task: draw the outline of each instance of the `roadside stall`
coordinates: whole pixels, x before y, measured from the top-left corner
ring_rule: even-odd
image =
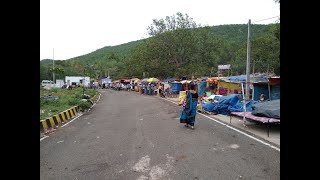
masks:
[[[151,95],[155,95],[158,94],[158,90],[157,86],[158,88],[158,83],[161,81],[157,78],[151,77],[153,78],[149,78],[147,81],[147,83],[150,83],[151,85]]]
[[[139,92],[139,84],[141,84],[141,80],[139,79],[135,79],[137,80],[134,80],[133,84],[134,82],[134,90],[137,92]]]

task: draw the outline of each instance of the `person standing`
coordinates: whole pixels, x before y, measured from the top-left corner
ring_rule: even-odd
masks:
[[[192,129],[194,129],[195,118],[196,116],[197,106],[198,98],[198,94],[195,89],[195,84],[190,84],[190,90],[187,90],[186,97],[183,103],[183,109],[180,115],[180,123],[185,123],[185,127],[189,127]]]
[[[147,94],[150,95],[151,95],[151,86],[150,82],[147,86]]]

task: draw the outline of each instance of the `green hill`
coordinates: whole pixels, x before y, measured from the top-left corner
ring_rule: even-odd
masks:
[[[95,62],[101,59],[107,59],[108,55],[112,52],[122,56],[127,56],[130,54],[130,50],[143,42],[143,39],[141,40],[132,41],[127,43],[114,46],[106,46],[90,53],[80,56],[68,59],[66,60],[74,60],[89,63]],[[246,43],[247,39],[247,32],[248,26],[245,24],[235,24],[231,25],[225,25],[213,26],[211,29],[211,35],[215,37],[221,38],[229,42],[238,43],[238,44],[242,43]],[[271,25],[251,25],[251,37],[254,38],[269,33],[268,31]],[[49,64],[52,59],[45,59],[40,61],[43,65]]]
[[[141,59],[146,58],[152,59],[159,58],[155,56],[157,52],[153,52],[150,48],[144,47],[144,45],[152,42],[153,44],[157,43],[151,41],[157,38],[152,37],[114,46],[107,46],[87,54],[55,63],[57,67],[64,69],[64,73],[57,74],[58,78],[63,78],[64,76],[77,75],[83,75],[83,68],[87,69],[87,73],[92,77],[104,76],[108,71],[114,79],[123,76],[140,76],[145,69],[140,68]],[[231,25],[223,25],[210,27],[209,37],[214,39],[212,41],[219,41],[220,51],[214,50],[208,56],[204,57],[201,55],[190,55],[189,59],[207,59],[207,62],[203,62],[209,67],[205,68],[199,67],[199,72],[195,73],[199,75],[205,74],[201,72],[208,72],[210,68],[222,63],[234,63],[234,73],[239,74],[243,73],[244,65],[242,62],[245,57],[246,52],[247,34],[247,24],[235,24]],[[266,43],[263,41],[275,41],[273,35],[274,24],[270,24],[268,25],[251,25],[251,35],[252,41],[257,40],[256,47],[259,47],[259,54],[255,55],[258,59],[263,59],[259,56],[263,54],[261,45]],[[48,59],[40,60],[41,75],[40,80],[45,79],[51,79],[51,74],[48,69],[52,62],[52,61]],[[165,56],[162,54],[162,57],[155,62],[153,68],[156,69],[168,65],[160,63],[166,61]],[[279,66],[278,60],[273,59],[278,54],[274,54],[271,58],[274,66]],[[191,29],[196,37],[200,33],[201,28]],[[169,72],[162,72],[162,76],[176,75]],[[204,49],[194,43],[194,49]],[[190,72],[182,70],[180,73],[188,74]],[[190,68],[190,66],[185,65],[180,68]],[[148,75],[158,75],[152,73]],[[166,50],[162,49],[163,54]],[[86,65],[88,64],[92,65],[89,67]],[[209,48],[206,52],[211,51]],[[274,46],[278,47],[278,43]],[[144,51],[144,55],[140,54]],[[256,69],[260,69],[258,65]],[[272,68],[276,69],[279,67],[274,67]],[[256,44],[253,41],[253,46]]]
[[[213,26],[211,32],[212,36],[218,37],[230,42],[239,43],[247,43],[248,25],[246,24],[234,24],[232,25],[225,25]],[[255,25],[251,25],[251,35],[252,39],[253,39],[260,36],[265,34],[270,33],[269,30],[271,26],[272,25],[262,25],[259,24]]]

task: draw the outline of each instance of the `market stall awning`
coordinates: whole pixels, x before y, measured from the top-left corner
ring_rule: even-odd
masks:
[[[190,80],[184,80],[180,81],[182,84],[189,83],[192,81]]]
[[[134,80],[134,83],[138,83],[142,81],[141,80],[137,78],[138,79]]]
[[[149,78],[145,78],[140,81],[143,82],[143,83],[147,81]]]
[[[150,78],[146,81],[152,83],[156,83],[160,82],[160,80],[156,78]]]

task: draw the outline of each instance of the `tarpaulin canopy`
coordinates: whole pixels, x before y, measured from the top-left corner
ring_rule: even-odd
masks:
[[[248,76],[244,75],[240,75],[238,76],[230,76],[222,78],[221,79],[222,81],[231,82],[245,83],[246,81],[246,77]],[[267,76],[264,74],[251,74],[250,77],[251,81],[256,82],[268,82],[268,76]]]
[[[137,78],[138,79],[134,80],[134,83],[138,83],[142,81],[141,80]]]
[[[181,82],[182,84],[189,83],[192,81],[190,80],[182,80]]]
[[[176,78],[172,77],[170,78],[168,78],[160,81],[165,82],[169,82],[170,81],[171,82],[177,80]]]
[[[147,81],[147,82],[154,83],[160,82],[160,80],[156,78],[152,77],[154,78],[149,78]]]
[[[125,79],[121,80],[121,82],[126,83],[130,83],[130,79]]]
[[[148,82],[146,81],[150,78],[145,78],[140,81],[143,83]]]
[[[269,80],[270,85],[280,85],[280,77],[270,77]]]
[[[205,80],[204,82],[200,81],[201,82],[197,82],[198,90],[198,94],[200,97],[203,96],[206,90],[206,87],[207,83]]]

